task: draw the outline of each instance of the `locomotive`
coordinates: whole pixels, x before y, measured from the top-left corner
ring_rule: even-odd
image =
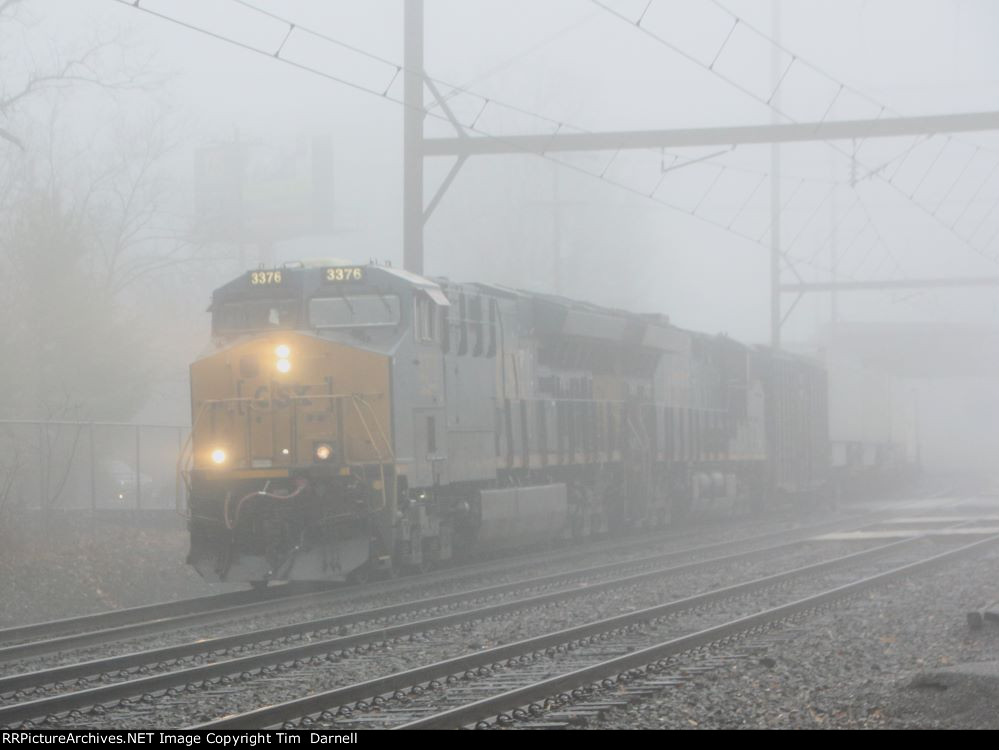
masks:
[[[475,551],[490,551],[664,525],[702,498],[732,497],[760,502],[777,494],[815,493],[826,481],[829,463],[825,371],[816,361],[678,328],[662,315],[632,313],[502,286],[423,277],[384,264],[353,265],[325,262],[252,270],[212,293],[212,347],[191,366],[192,435],[184,461],[191,545],[188,561],[209,581],[360,580],[375,573],[424,568]]]

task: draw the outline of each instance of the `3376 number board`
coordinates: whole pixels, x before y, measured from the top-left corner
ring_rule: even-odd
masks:
[[[364,280],[364,272],[362,267],[330,267],[324,269],[324,280],[329,283],[360,281]]]
[[[250,273],[250,286],[274,286],[281,285],[282,281],[282,272],[278,270],[276,271],[255,271]]]

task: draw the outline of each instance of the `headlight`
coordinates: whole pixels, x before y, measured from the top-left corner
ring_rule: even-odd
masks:
[[[288,373],[291,368],[291,362],[287,359],[279,359],[276,364],[277,370],[282,373]]]
[[[330,444],[324,443],[316,444],[315,451],[315,456],[318,461],[327,461],[332,455],[332,448]]]
[[[221,449],[216,449],[212,452],[211,457],[212,461],[216,464],[219,465],[223,464],[226,460],[226,452]]]
[[[280,359],[287,359],[290,355],[290,348],[286,345],[283,344],[276,347],[275,351],[275,355]]]

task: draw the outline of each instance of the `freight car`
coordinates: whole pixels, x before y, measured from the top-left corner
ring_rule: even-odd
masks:
[[[758,503],[777,493],[802,494],[816,491],[824,483],[828,460],[824,371],[811,361],[677,328],[665,316],[628,313],[557,297],[485,284],[458,284],[379,265],[354,266],[326,263],[250,271],[212,294],[212,348],[191,366],[193,430],[184,474],[189,496],[190,562],[207,580],[263,582],[271,580],[343,580],[395,569],[420,569],[472,551],[495,550],[666,524],[703,497],[743,497]]]

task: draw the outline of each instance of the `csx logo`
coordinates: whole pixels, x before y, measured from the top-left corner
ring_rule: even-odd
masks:
[[[253,394],[253,400],[255,408],[264,408],[285,409],[290,407],[295,401],[299,407],[307,407],[313,404],[312,400],[307,398],[309,390],[309,385],[290,384],[276,384],[273,389],[268,385],[260,385]]]

